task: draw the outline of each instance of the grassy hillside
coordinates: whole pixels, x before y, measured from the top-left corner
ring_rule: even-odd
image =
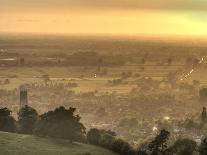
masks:
[[[116,155],[116,154],[108,150],[98,147],[86,144],[76,143],[70,143],[69,141],[61,140],[55,140],[36,137],[35,136],[16,134],[10,133],[0,132],[0,155],[82,155],[85,153],[89,152],[93,155]]]

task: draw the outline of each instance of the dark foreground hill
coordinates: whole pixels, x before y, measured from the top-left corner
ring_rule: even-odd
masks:
[[[71,143],[70,141],[62,140],[58,140],[42,138],[37,137],[29,135],[16,134],[12,133],[0,132],[0,155],[84,155],[88,153],[88,154],[95,155],[117,155],[117,154],[103,148],[98,147],[86,144],[78,143]]]

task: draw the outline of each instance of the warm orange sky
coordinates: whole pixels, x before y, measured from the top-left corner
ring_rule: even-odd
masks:
[[[203,0],[145,0],[144,2],[137,0],[69,0],[11,0],[13,1],[5,0],[0,0],[0,32],[29,32],[52,33],[63,33],[86,34],[121,34],[132,35],[140,34],[169,35],[207,35],[207,1]]]

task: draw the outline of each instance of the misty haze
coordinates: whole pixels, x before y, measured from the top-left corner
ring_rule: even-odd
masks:
[[[206,16],[207,3],[201,0],[177,1],[168,0],[164,1],[157,0],[141,2],[133,0],[126,1],[120,0],[103,1],[97,0],[57,1],[42,0],[20,1],[16,0],[12,1],[0,0],[0,147],[0,155],[207,155],[207,110],[207,43]]]

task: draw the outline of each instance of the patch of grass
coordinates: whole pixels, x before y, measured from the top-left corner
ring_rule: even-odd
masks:
[[[41,138],[29,135],[16,134],[3,132],[0,132],[0,155],[83,155],[89,153],[92,155],[116,155],[116,154],[110,151],[103,148],[98,147],[86,144],[78,143],[71,143],[70,141],[64,140],[60,140]]]

